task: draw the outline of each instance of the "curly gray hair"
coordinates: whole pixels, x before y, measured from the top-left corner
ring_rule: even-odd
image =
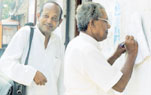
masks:
[[[80,31],[86,31],[87,30],[87,26],[88,26],[90,20],[93,19],[99,19],[97,18],[102,17],[102,14],[100,13],[100,9],[104,9],[104,7],[98,3],[91,2],[87,2],[85,3],[84,3],[78,6],[77,10],[76,13],[77,11],[76,17],[78,29]]]

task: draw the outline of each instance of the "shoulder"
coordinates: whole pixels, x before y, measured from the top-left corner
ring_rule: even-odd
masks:
[[[30,27],[29,26],[25,26],[21,28],[16,32],[16,35],[22,35],[26,36],[27,35],[30,33]]]
[[[15,33],[15,34],[11,40],[11,42],[16,42],[16,39],[18,41],[25,42],[29,39],[30,31],[30,27],[29,26],[25,26],[21,28]]]
[[[82,39],[82,38],[78,36],[76,37],[70,41],[67,47],[71,48],[80,49],[78,50],[83,51],[92,50],[90,49],[95,48],[95,46],[94,46],[90,43]]]
[[[30,31],[30,26],[24,26],[18,30],[23,32],[27,31],[25,32]]]
[[[85,56],[85,57],[88,56],[93,55],[91,56],[96,55],[100,55],[102,58],[102,55],[98,49],[97,47],[90,43],[86,41],[81,39],[82,38],[77,37],[73,39],[68,45],[66,49],[65,54],[66,55],[69,57],[77,55],[76,56],[76,57]]]

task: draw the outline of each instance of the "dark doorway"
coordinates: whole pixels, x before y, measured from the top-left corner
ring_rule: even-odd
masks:
[[[79,35],[78,29],[77,26],[77,21],[75,21],[76,28],[75,29],[75,36]],[[78,5],[82,4],[82,0],[76,0],[76,10],[78,6]],[[75,20],[76,20],[76,19],[75,18]]]

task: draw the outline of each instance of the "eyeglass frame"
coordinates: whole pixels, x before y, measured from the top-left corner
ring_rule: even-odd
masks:
[[[107,24],[111,24],[111,21],[108,20],[103,18],[98,18],[98,20],[101,20],[107,23]]]

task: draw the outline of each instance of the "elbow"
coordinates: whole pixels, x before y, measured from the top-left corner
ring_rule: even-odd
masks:
[[[131,74],[130,74],[126,76],[121,78],[119,82],[112,87],[113,89],[119,92],[123,92],[125,89],[130,78],[131,78]]]
[[[125,87],[114,86],[113,88],[115,91],[122,92],[125,90]]]
[[[125,88],[123,89],[119,89],[118,92],[122,92],[126,89]]]

